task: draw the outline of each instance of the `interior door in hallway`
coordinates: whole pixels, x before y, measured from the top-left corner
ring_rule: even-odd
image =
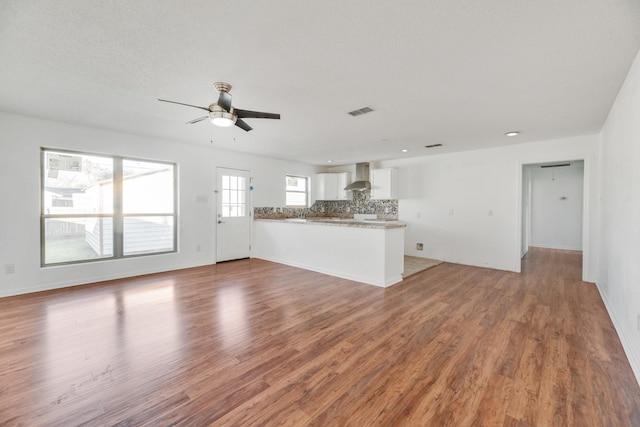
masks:
[[[251,210],[249,192],[250,171],[224,168],[218,167],[217,172],[216,188],[217,198],[217,224],[216,228],[217,252],[216,261],[219,262],[250,257],[250,248]]]

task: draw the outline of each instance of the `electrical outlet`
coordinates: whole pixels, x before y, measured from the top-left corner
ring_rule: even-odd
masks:
[[[423,251],[423,243],[416,243],[416,250],[421,251]]]
[[[13,264],[6,264],[5,267],[5,274],[14,274],[15,272],[15,265]]]

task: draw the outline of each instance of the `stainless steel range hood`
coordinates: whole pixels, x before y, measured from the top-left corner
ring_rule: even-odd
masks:
[[[343,189],[349,191],[358,191],[369,190],[371,187],[369,180],[369,163],[356,163],[356,174],[355,181]]]

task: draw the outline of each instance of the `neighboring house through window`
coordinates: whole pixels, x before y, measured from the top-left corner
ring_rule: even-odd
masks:
[[[48,149],[42,149],[42,160],[41,265],[48,265],[127,257],[176,251],[176,164]]]
[[[286,175],[286,206],[297,207],[307,207],[309,202],[309,181],[308,177]]]

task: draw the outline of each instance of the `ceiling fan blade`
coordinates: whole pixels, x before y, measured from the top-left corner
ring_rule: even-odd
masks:
[[[193,124],[209,118],[209,116],[202,116],[204,117],[200,117],[186,123],[187,124]]]
[[[232,96],[227,92],[221,91],[219,95],[218,101],[217,104],[225,110],[225,111],[230,112],[231,108]]]
[[[257,118],[276,119],[280,119],[280,114],[276,113],[271,113],[252,111],[249,110],[235,109],[234,113],[236,114],[238,118]]]
[[[248,132],[248,131],[252,130],[252,127],[250,126],[240,118],[237,118],[235,125]]]
[[[210,111],[209,108],[205,107],[198,106],[184,103],[173,101],[161,99],[156,99],[159,101],[164,102],[177,104],[192,107],[202,109],[206,111]]]

